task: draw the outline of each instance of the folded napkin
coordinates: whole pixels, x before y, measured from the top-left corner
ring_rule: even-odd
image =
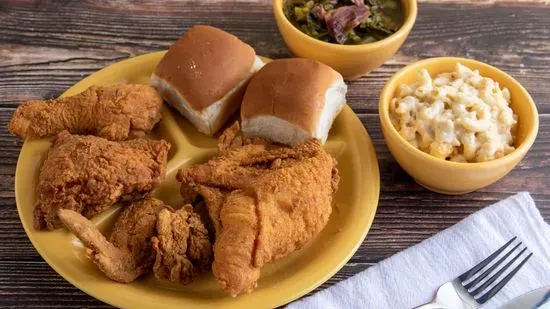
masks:
[[[550,285],[550,227],[542,218],[529,193],[520,193],[471,215],[453,226],[418,244],[385,260],[354,276],[320,292],[291,304],[286,308],[362,308],[366,309],[375,308],[387,309],[411,308],[430,301],[440,285],[453,279],[481,261],[516,235],[533,252],[533,256],[500,292],[485,304],[484,308],[497,308],[515,297],[537,288]]]

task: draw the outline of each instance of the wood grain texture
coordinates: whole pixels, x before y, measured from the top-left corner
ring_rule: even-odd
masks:
[[[419,16],[411,35],[399,52],[382,67],[371,73],[368,77],[350,84],[348,99],[368,130],[377,151],[381,175],[381,192],[378,211],[371,230],[356,254],[343,269],[320,288],[325,288],[425,239],[457,222],[471,213],[519,191],[530,191],[545,218],[550,221],[550,98],[550,71],[548,67],[550,60],[550,6],[538,1],[473,1],[422,1],[419,5]],[[259,54],[275,58],[290,56],[278,32],[271,13],[270,1],[261,0],[196,2],[190,1],[15,1],[0,1],[0,148],[0,308],[108,308],[110,307],[79,291],[54,272],[37,253],[28,240],[17,215],[14,196],[14,181],[15,167],[22,142],[9,134],[5,128],[15,107],[24,100],[55,97],[82,78],[112,63],[137,55],[166,48],[192,25],[202,23],[215,25],[233,33],[253,46]],[[417,59],[447,55],[471,57],[494,65],[515,76],[529,91],[539,107],[541,125],[537,141],[526,157],[511,174],[495,184],[480,191],[462,196],[445,196],[430,192],[417,185],[394,161],[385,144],[380,130],[377,112],[378,95],[385,82],[396,70]]]

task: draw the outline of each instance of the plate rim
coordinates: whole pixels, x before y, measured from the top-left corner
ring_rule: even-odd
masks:
[[[360,133],[353,137],[363,139],[362,144],[369,146],[370,151],[367,150],[368,156],[368,161],[372,162],[371,170],[374,175],[375,183],[371,183],[365,182],[360,188],[367,187],[373,191],[374,195],[372,210],[366,217],[366,223],[363,227],[360,237],[359,236],[349,252],[323,276],[317,280],[307,288],[299,289],[292,293],[288,293],[286,297],[282,297],[278,302],[274,304],[274,307],[282,306],[300,298],[320,286],[342,269],[345,264],[350,260],[364,241],[371,227],[377,212],[380,195],[380,176],[379,165],[374,145],[366,128],[358,117],[348,104],[345,104],[344,108],[338,117],[345,113],[350,113],[353,120],[350,124],[354,130],[358,130]],[[129,304],[123,301],[119,302],[116,297],[107,297],[102,294],[94,292],[92,288],[76,280],[71,275],[60,268],[49,257],[47,253],[32,235],[31,231],[33,227],[28,225],[23,219],[20,198],[19,181],[23,162],[21,154],[29,141],[25,140],[18,157],[15,174],[14,186],[16,205],[19,219],[29,240],[35,249],[48,265],[59,275],[68,282],[83,292],[92,297],[110,305],[123,308],[126,308]],[[75,83],[61,94],[60,97],[67,96],[79,83],[84,83],[94,75],[104,71],[116,69],[118,66],[122,67],[130,65],[134,62],[137,64],[146,59],[152,57],[157,57],[167,52],[164,50],[144,54],[125,59],[111,64],[89,75]]]

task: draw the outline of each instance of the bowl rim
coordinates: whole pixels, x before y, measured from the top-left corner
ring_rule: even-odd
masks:
[[[539,114],[535,103],[528,91],[514,78],[500,69],[475,59],[459,57],[433,57],[414,62],[402,68],[398,71],[387,81],[380,94],[379,103],[379,116],[385,139],[391,138],[385,134],[391,135],[400,147],[404,147],[408,152],[425,159],[431,163],[443,166],[466,169],[493,168],[499,166],[510,164],[521,159],[527,152],[533,144],[538,133],[539,125]],[[493,70],[499,75],[508,80],[517,86],[522,95],[528,99],[522,104],[529,104],[531,112],[530,118],[533,123],[532,127],[518,147],[510,153],[500,158],[483,162],[455,162],[437,158],[415,147],[403,138],[399,133],[391,121],[389,114],[389,105],[394,93],[390,93],[390,89],[395,84],[408,72],[414,70],[419,70],[429,64],[445,61],[460,62],[467,66],[473,64],[475,69],[481,67]]]
[[[403,36],[406,36],[411,30],[416,20],[417,14],[417,0],[399,0],[403,3],[408,3],[409,11],[405,18],[405,21],[398,31],[383,39],[375,42],[356,45],[349,45],[326,42],[313,38],[299,30],[296,26],[293,25],[283,12],[283,2],[286,0],[273,0],[273,10],[276,17],[281,20],[287,27],[291,27],[293,31],[298,33],[303,39],[311,43],[320,45],[329,48],[338,49],[342,51],[364,51],[376,49],[391,44]]]

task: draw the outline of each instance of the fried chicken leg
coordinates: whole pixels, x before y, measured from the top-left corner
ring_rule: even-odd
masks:
[[[87,248],[87,257],[109,278],[115,281],[123,283],[132,282],[141,275],[149,271],[153,263],[154,257],[150,241],[154,233],[157,220],[157,214],[162,210],[171,208],[161,201],[154,199],[146,199],[131,204],[122,211],[115,224],[108,240],[104,237],[90,221],[78,213],[68,209],[59,209],[58,214],[59,218],[64,225],[83,242]]]
[[[323,150],[319,142],[312,140],[294,148],[272,145],[256,145],[252,144],[233,149],[228,148],[218,157],[204,164],[181,170],[176,178],[187,188],[194,188],[206,201],[210,215],[216,229],[216,240],[214,246],[214,254],[213,273],[221,288],[232,296],[255,289],[260,273],[260,268],[267,263],[279,259],[300,248],[324,228],[329,218],[332,208],[332,201],[339,179],[336,167],[336,160]]]
[[[203,224],[198,214],[193,212],[191,205],[187,205],[182,208],[174,212],[166,210],[161,211],[158,215],[157,230],[157,236],[152,238],[152,245],[156,254],[153,270],[155,277],[159,279],[166,279],[184,284],[189,283],[210,266],[212,254],[212,248],[207,230]]]
[[[18,107],[13,116],[8,126],[10,132],[24,138],[37,138],[53,136],[62,131],[67,130],[74,134],[92,134],[111,140],[124,140],[130,137],[139,137],[150,131],[160,119],[163,100],[153,87],[148,85],[130,84],[122,84],[109,86],[93,86],[81,93],[74,96],[45,101],[35,100],[29,101]]]
[[[140,199],[146,196],[164,179],[167,161],[167,156],[170,144],[163,140],[138,139],[122,142],[112,142],[99,137],[74,135],[64,131],[55,138],[41,169],[38,184],[38,201],[34,211],[34,225],[36,229],[55,229],[61,225],[57,217],[57,210],[61,208],[73,210],[90,218],[102,212],[119,200],[132,201]]]

